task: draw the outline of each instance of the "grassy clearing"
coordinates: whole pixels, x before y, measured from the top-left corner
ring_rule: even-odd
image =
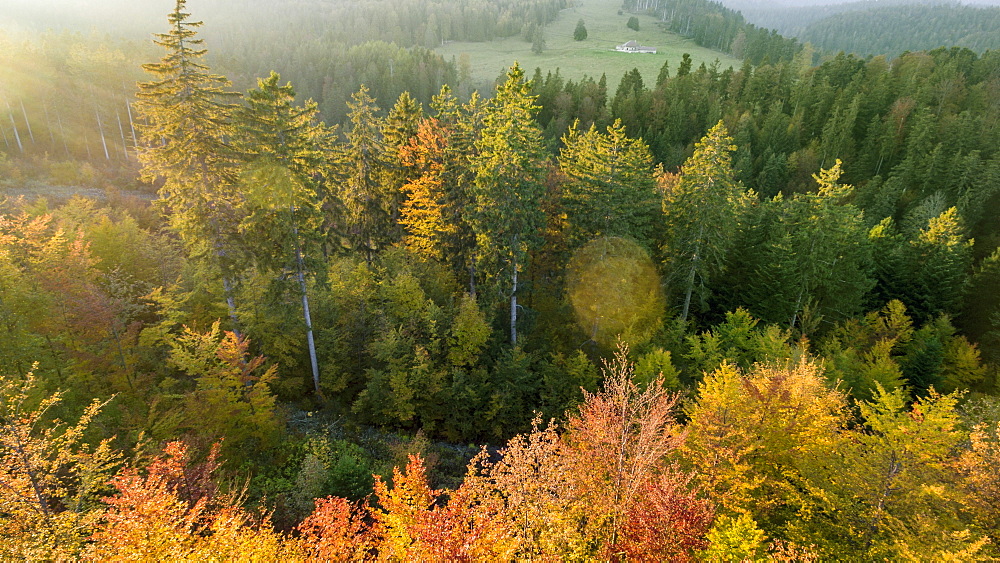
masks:
[[[558,69],[562,78],[578,80],[585,75],[599,78],[602,73],[607,74],[609,94],[613,96],[622,75],[633,68],[639,69],[647,85],[653,84],[664,62],[668,61],[672,75],[675,71],[683,53],[690,53],[696,69],[700,63],[710,64],[718,58],[721,69],[741,66],[741,61],[723,53],[698,46],[691,41],[661,30],[652,16],[639,15],[640,31],[636,32],[625,26],[630,14],[618,15],[621,0],[575,0],[570,8],[563,10],[557,19],[545,28],[546,49],[540,56],[531,52],[531,44],[515,37],[489,42],[451,42],[435,50],[447,59],[454,57],[461,66],[467,63],[473,81],[477,84],[490,84],[517,60],[530,76],[537,66],[544,73]],[[634,38],[642,45],[657,48],[657,54],[632,54],[615,52],[613,47]],[[588,39],[579,42],[572,40],[576,23],[582,18],[588,31]]]

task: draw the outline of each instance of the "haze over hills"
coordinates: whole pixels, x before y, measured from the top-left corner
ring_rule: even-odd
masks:
[[[927,50],[939,47],[961,46],[979,52],[1000,47],[1000,10],[998,0],[987,0],[972,2],[946,2],[903,0],[882,0],[853,2],[803,1],[762,2],[755,0],[729,0],[723,3],[731,9],[740,11],[747,21],[761,27],[775,30],[786,37],[794,37],[826,51],[843,51],[866,55],[895,55],[908,50]]]

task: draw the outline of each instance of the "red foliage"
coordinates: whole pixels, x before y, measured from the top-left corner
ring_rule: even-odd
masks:
[[[614,551],[627,560],[651,561],[655,560],[686,561],[691,559],[692,551],[705,549],[708,545],[705,535],[711,527],[714,519],[713,505],[709,500],[698,498],[697,491],[690,487],[691,476],[672,468],[653,481],[645,483],[637,501],[631,505],[621,534],[620,543]]]

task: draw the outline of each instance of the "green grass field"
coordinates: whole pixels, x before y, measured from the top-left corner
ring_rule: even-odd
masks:
[[[559,69],[562,78],[577,80],[586,75],[599,79],[602,73],[607,75],[609,95],[613,96],[618,83],[624,73],[638,67],[647,86],[653,85],[664,61],[669,61],[669,67],[673,76],[683,53],[690,53],[696,67],[703,62],[708,65],[718,58],[721,70],[731,66],[739,68],[741,61],[723,53],[698,46],[691,41],[661,30],[653,17],[640,15],[640,32],[635,32],[625,26],[630,14],[618,15],[621,0],[574,0],[572,6],[562,11],[556,20],[545,27],[546,51],[537,55],[531,52],[531,44],[515,37],[489,42],[451,42],[435,50],[447,59],[453,58],[461,64],[467,60],[472,79],[477,85],[490,84],[517,60],[530,78],[535,68],[541,68],[543,73]],[[614,47],[634,38],[642,45],[657,48],[657,54],[632,54],[615,52]],[[573,40],[573,31],[581,17],[588,31],[588,39],[579,42]]]

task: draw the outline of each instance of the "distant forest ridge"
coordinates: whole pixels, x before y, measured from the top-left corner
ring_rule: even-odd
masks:
[[[738,10],[747,21],[765,29],[773,29],[785,37],[794,37],[803,43],[809,42],[821,50],[835,52],[843,51],[864,55],[881,55],[896,56],[905,51],[929,50],[942,46],[961,46],[980,53],[1000,47],[1000,7],[986,3],[898,0],[865,1],[801,6],[738,0],[726,0],[726,9]]]

